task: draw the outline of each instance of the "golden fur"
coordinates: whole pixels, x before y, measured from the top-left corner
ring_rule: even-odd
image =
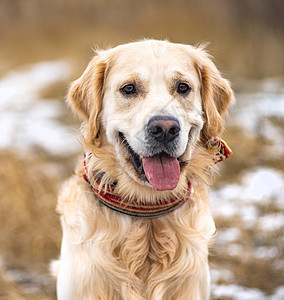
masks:
[[[74,176],[65,183],[58,201],[58,211],[61,215],[63,234],[62,248],[58,271],[58,299],[105,300],[131,299],[136,300],[209,299],[208,247],[215,232],[215,226],[209,210],[208,193],[209,178],[214,168],[212,161],[216,149],[208,147],[210,138],[221,135],[223,127],[222,116],[227,110],[233,96],[229,83],[222,77],[202,47],[198,48],[161,41],[146,41],[128,44],[104,51],[99,51],[89,64],[83,75],[70,88],[68,99],[72,107],[84,120],[82,128],[83,142],[91,183],[95,171],[102,175],[101,186],[111,184],[116,181],[115,193],[132,201],[154,203],[158,201],[183,196],[186,192],[189,180],[193,187],[190,198],[182,207],[166,215],[152,219],[135,218],[115,212],[99,204],[89,185],[83,180],[83,166],[81,161]],[[147,183],[141,181],[132,166],[127,150],[115,134],[115,128],[123,126],[124,132],[129,133],[129,139],[140,134],[136,129],[145,122],[152,111],[158,111],[169,93],[162,85],[164,76],[170,76],[171,66],[181,66],[178,72],[187,74],[191,80],[192,88],[190,101],[182,101],[173,93],[165,109],[174,114],[178,106],[181,121],[186,128],[189,118],[193,120],[196,131],[191,141],[187,141],[182,157],[187,162],[181,173],[177,187],[173,190],[157,191]],[[133,101],[125,100],[117,91],[116,84],[125,77],[137,77],[131,70],[139,70],[139,80],[145,80],[146,92]],[[194,109],[195,115],[189,115]],[[147,95],[151,94],[151,100]]]

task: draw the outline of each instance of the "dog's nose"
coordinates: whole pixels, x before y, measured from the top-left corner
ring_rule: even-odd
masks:
[[[178,137],[180,130],[180,125],[178,119],[174,117],[168,116],[153,116],[149,121],[147,125],[147,129],[150,136],[154,138],[157,141],[163,143],[167,143],[172,141],[177,137]]]

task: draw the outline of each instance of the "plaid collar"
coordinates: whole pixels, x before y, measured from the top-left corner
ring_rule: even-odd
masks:
[[[90,185],[90,187],[96,195],[99,202],[111,209],[117,212],[128,215],[133,217],[146,218],[153,218],[161,216],[171,212],[180,207],[189,199],[191,192],[192,187],[190,182],[188,183],[188,187],[186,195],[182,198],[175,198],[165,202],[149,203],[137,203],[134,201],[128,201],[127,199],[123,199],[118,195],[114,193],[115,184],[114,186],[106,187],[104,184],[101,189],[97,188],[100,186],[100,179],[93,177],[95,185],[91,183],[88,177],[88,173],[85,156],[84,158],[84,172],[83,177],[86,182]],[[216,154],[216,159],[214,159],[214,163],[220,162],[229,157],[231,153],[230,149],[224,141],[218,138],[214,138],[211,143],[211,146],[218,146],[218,150]]]

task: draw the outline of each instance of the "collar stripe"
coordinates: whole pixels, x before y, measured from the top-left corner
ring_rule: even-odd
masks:
[[[180,199],[178,198],[169,200],[168,202],[159,203],[159,204],[136,203],[133,201],[129,202],[125,199],[120,198],[119,196],[109,192],[109,189],[104,189],[105,187],[103,186],[104,191],[100,191],[92,185],[86,173],[83,175],[85,181],[89,184],[91,188],[96,195],[99,202],[111,209],[117,212],[131,216],[136,217],[148,218],[152,218],[160,216],[168,213],[183,205],[189,197],[191,192],[191,185],[189,182],[187,194],[184,198]],[[84,159],[84,165],[86,164]],[[98,183],[98,180],[95,181]]]

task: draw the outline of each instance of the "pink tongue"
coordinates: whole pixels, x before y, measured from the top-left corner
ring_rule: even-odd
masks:
[[[176,158],[172,158],[165,154],[161,154],[153,157],[148,157],[142,158],[143,167],[147,178],[150,183],[156,190],[160,191],[169,190],[173,190],[177,186],[179,179],[180,171],[180,167],[179,163]]]

